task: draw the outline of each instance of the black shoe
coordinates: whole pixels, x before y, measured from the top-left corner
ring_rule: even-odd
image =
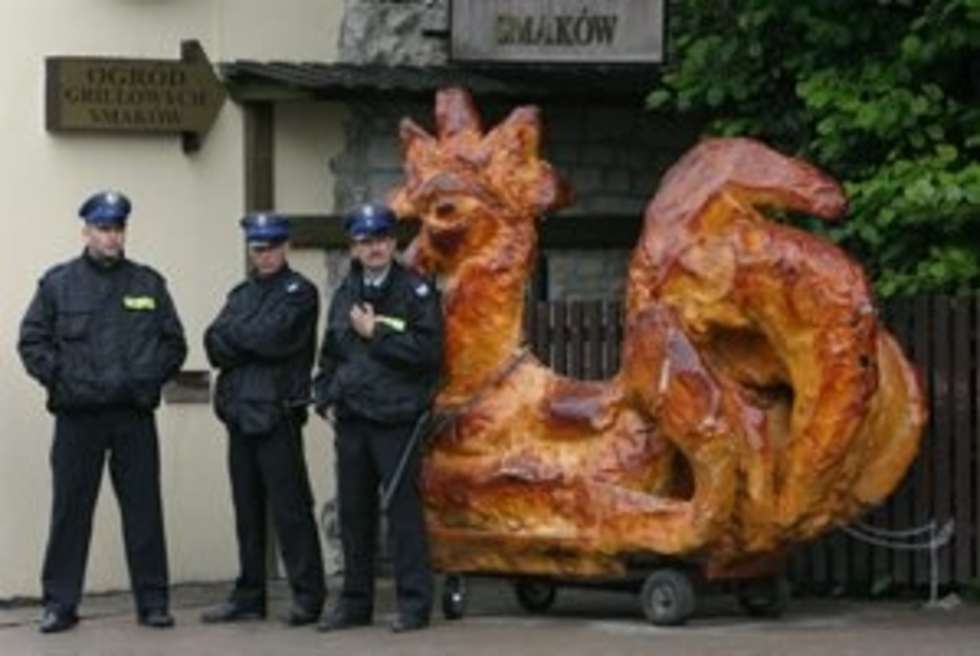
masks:
[[[341,609],[336,609],[321,620],[317,626],[317,631],[326,632],[342,630],[371,625],[373,619],[368,615],[357,615]]]
[[[321,610],[318,608],[314,609],[305,607],[297,603],[293,603],[288,612],[283,618],[284,623],[289,626],[302,626],[315,623],[319,619]]]
[[[204,612],[201,616],[201,621],[205,623],[221,623],[260,620],[266,618],[266,610],[264,606],[244,606],[231,601],[227,601]]]
[[[161,609],[152,609],[141,613],[138,619],[138,623],[143,626],[160,629],[169,628],[175,626],[175,621],[173,617],[167,610]]]
[[[399,615],[391,622],[390,629],[393,633],[401,633],[420,630],[426,628],[429,624],[428,618],[414,617],[406,617]]]
[[[73,612],[59,612],[51,608],[46,608],[43,612],[38,629],[42,633],[55,633],[65,631],[71,629],[78,623],[79,619],[77,615]]]

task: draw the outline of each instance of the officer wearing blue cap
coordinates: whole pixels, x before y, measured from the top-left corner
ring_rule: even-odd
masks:
[[[374,550],[378,511],[378,487],[391,481],[417,420],[427,411],[440,370],[442,355],[442,316],[440,299],[431,283],[395,261],[396,242],[393,233],[396,217],[389,207],[369,203],[352,210],[345,223],[351,246],[351,268],[332,298],[313,392],[320,415],[335,414],[339,506],[344,559],[344,589],[336,606],[317,628],[332,631],[371,623],[374,607]],[[426,531],[417,485],[399,485],[388,507],[388,534],[391,541],[395,573],[398,613],[390,628],[395,632],[412,631],[428,626],[432,603],[432,579]],[[412,482],[418,473],[418,453],[412,453],[405,479]]]
[[[357,242],[366,240],[375,237],[382,237],[390,235],[394,229],[396,220],[394,213],[389,207],[379,204],[364,204],[349,213],[345,220],[345,228],[351,240]]]
[[[131,210],[131,203],[125,195],[115,191],[103,191],[91,195],[82,205],[79,210],[79,216],[89,224],[102,225],[115,225],[124,226]]]
[[[227,601],[201,615],[206,623],[232,622],[265,617],[267,606],[266,579],[266,508],[271,508],[294,601],[284,621],[292,626],[314,623],[319,617],[327,593],[300,428],[306,421],[305,401],[310,395],[310,375],[315,353],[316,327],[319,311],[318,291],[309,280],[289,267],[287,259],[289,227],[288,219],[270,211],[245,215],[240,224],[245,234],[251,271],[247,279],[231,290],[221,311],[205,332],[204,344],[210,363],[219,370],[214,409],[229,431],[228,462],[236,520],[240,573]]]
[[[53,510],[42,575],[44,611],[39,629],[46,634],[72,628],[77,622],[93,515],[107,454],[114,487],[119,504],[139,624],[162,629],[175,623],[169,612],[168,571],[159,482],[159,454],[154,412],[160,401],[162,385],[179,371],[187,353],[183,330],[163,277],[153,269],[126,258],[124,250],[126,226],[132,203],[118,191],[101,191],[87,198],[79,210],[85,247],[81,256],[46,271],[21,323],[18,349],[26,370],[47,389],[47,407],[56,417],[51,459],[53,479]]]
[[[240,224],[244,231],[246,241],[250,248],[260,248],[282,243],[288,240],[289,234],[289,223],[287,218],[279,214],[268,212],[256,212],[247,215],[241,219]]]

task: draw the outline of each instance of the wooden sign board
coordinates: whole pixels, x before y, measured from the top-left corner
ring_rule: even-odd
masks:
[[[451,20],[451,57],[456,61],[584,63],[604,64],[613,63],[662,63],[664,54],[664,0],[453,0]]]
[[[74,130],[124,132],[204,133],[211,127],[225,99],[225,90],[207,61],[71,57],[49,57],[46,61],[46,89],[47,93],[46,126],[49,131],[70,131]]]

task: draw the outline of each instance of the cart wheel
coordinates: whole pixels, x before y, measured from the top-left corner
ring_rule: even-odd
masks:
[[[644,614],[651,623],[661,626],[674,626],[684,624],[695,610],[696,600],[694,587],[688,575],[677,569],[663,569],[653,572],[646,580],[641,591],[641,603]]]
[[[748,615],[755,617],[777,618],[781,616],[789,604],[790,596],[790,587],[788,582],[783,576],[744,581],[739,584],[736,590],[738,602]]]
[[[548,611],[555,601],[557,590],[554,584],[538,581],[519,581],[514,584],[515,593],[517,600],[522,608],[529,613],[540,614]]]
[[[442,598],[442,609],[445,619],[450,620],[455,620],[460,619],[465,615],[468,598],[467,595],[467,588],[465,580],[462,576],[456,575],[449,575],[444,578]]]

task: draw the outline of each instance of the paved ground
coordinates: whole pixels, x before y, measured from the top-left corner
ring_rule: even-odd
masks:
[[[100,595],[87,598],[81,611],[84,620],[74,631],[45,637],[36,632],[37,607],[30,605],[0,605],[0,656],[42,655],[47,656],[163,656],[234,655],[366,654],[498,656],[516,654],[576,656],[614,654],[723,656],[776,655],[944,656],[980,653],[980,607],[966,604],[950,610],[924,610],[915,602],[857,602],[834,600],[795,600],[788,614],[781,620],[760,622],[740,616],[731,600],[721,597],[705,600],[697,618],[681,629],[656,628],[644,620],[632,595],[588,590],[562,590],[554,607],[546,616],[529,616],[517,606],[507,585],[499,581],[482,580],[471,583],[470,606],[464,620],[448,622],[437,613],[431,630],[399,636],[391,635],[386,625],[391,613],[391,585],[384,585],[379,593],[380,612],[373,627],[323,635],[307,627],[291,629],[274,620],[227,626],[205,626],[197,620],[202,608],[223,598],[225,586],[180,586],[174,590],[173,609],[179,625],[169,632],[141,628],[134,623],[128,594]],[[274,586],[272,611],[283,612],[287,603],[282,585]]]

